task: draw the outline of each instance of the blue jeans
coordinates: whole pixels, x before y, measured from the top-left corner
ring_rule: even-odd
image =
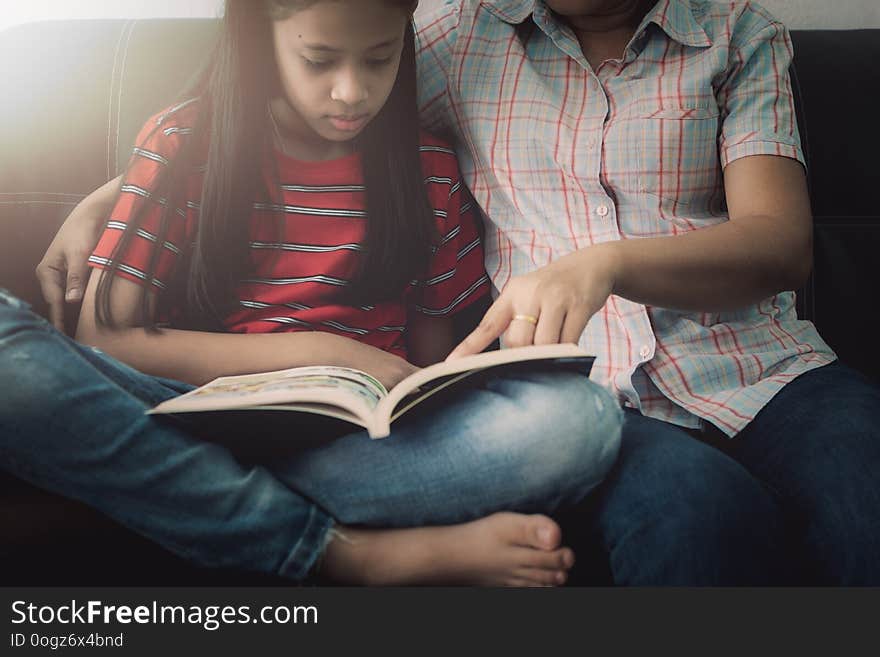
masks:
[[[730,440],[717,431],[691,432],[627,409],[619,458],[609,475],[572,518],[571,529],[582,534],[575,546],[582,564],[590,551],[608,570],[591,574],[593,581],[643,585],[758,585],[763,584],[880,585],[880,389],[849,368],[835,362],[802,375],[784,387],[740,434]]]
[[[313,448],[294,451],[264,464],[243,463],[221,444],[203,440],[165,420],[143,414],[146,409],[193,387],[182,383],[145,375],[60,333],[20,301],[0,289],[0,468],[36,485],[85,502],[181,556],[207,566],[227,566],[304,579],[322,550],[333,522],[389,527],[460,523],[501,510],[547,513],[582,500],[611,467],[619,447],[621,414],[611,394],[577,373],[543,372],[502,377],[456,396],[443,409],[397,421],[391,437],[373,442],[362,430]]]

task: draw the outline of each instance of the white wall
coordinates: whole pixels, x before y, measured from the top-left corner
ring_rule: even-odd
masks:
[[[756,0],[790,28],[797,29],[828,28],[837,29],[867,27],[880,28],[880,0]],[[424,8],[441,3],[444,0],[421,0],[420,7]]]
[[[828,28],[835,29],[858,28],[880,28],[880,0],[756,0],[791,29],[801,29]]]
[[[223,4],[222,0],[0,0],[0,29],[20,23],[50,19],[91,18],[130,18],[167,17],[207,17],[220,15]]]
[[[19,23],[33,20],[102,17],[107,18],[173,16],[179,17],[219,15],[223,4],[223,0],[0,0],[0,29]],[[791,28],[850,28],[867,27],[880,28],[880,0],[757,0]],[[420,7],[424,10],[445,0],[421,0]]]

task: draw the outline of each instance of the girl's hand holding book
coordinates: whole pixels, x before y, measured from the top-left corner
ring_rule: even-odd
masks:
[[[399,357],[374,347],[352,340],[346,340],[351,344],[346,346],[347,353],[343,355],[344,366],[363,370],[380,381],[388,391],[403,379],[421,369]]]

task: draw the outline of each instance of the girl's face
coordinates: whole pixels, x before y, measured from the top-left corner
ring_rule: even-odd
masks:
[[[330,149],[354,138],[382,108],[390,94],[397,75],[407,22],[412,18],[409,11],[382,0],[320,0],[303,9],[295,11],[287,17],[273,22],[275,56],[285,98],[272,102],[273,113],[288,139],[298,142],[313,152],[322,145]]]

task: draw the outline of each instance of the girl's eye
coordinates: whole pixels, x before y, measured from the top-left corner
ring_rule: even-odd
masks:
[[[368,66],[375,68],[380,68],[386,66],[392,62],[393,58],[389,56],[389,57],[378,59],[371,59],[367,60]]]
[[[330,61],[321,61],[313,60],[303,57],[303,59],[308,67],[317,70],[321,70],[329,68],[333,63]]]

